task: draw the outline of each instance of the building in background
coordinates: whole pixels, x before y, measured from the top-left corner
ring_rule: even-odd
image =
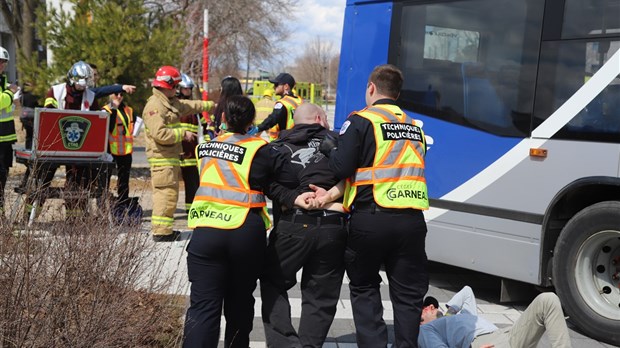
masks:
[[[0,13],[0,46],[1,46],[8,50],[10,57],[9,64],[5,71],[10,81],[12,82],[16,80],[16,49],[12,34],[3,16]]]

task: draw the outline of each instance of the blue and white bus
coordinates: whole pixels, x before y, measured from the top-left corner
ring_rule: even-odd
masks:
[[[413,0],[407,1],[347,0],[338,81],[335,128],[339,128],[350,112],[363,108],[367,78],[375,65],[391,63],[403,70],[405,80],[399,103],[413,117],[421,121],[430,143],[425,165],[432,208],[425,214],[428,224],[427,250],[429,259],[543,287],[554,287],[572,321],[587,335],[620,346],[620,0]]]

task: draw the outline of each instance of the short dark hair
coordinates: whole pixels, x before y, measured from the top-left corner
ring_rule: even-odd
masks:
[[[227,129],[230,131],[238,133],[245,134],[249,125],[251,125],[255,117],[255,108],[253,102],[245,96],[236,95],[228,98],[225,109],[225,114]]]
[[[397,99],[400,93],[404,80],[402,72],[396,66],[389,64],[381,65],[374,68],[370,75],[368,82],[372,82],[376,87],[379,93],[391,98]]]
[[[439,308],[439,303],[437,299],[431,296],[428,296],[424,299],[423,303],[423,307],[428,307],[426,306],[433,305],[435,308]]]

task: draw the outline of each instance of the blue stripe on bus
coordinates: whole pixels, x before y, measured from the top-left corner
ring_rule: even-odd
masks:
[[[517,138],[501,137],[471,128],[414,113],[410,111],[405,111],[413,118],[423,121],[423,129],[426,135],[433,138],[433,143],[427,153],[425,170],[430,198],[439,198],[453,190],[476,175],[498,159],[519,143],[523,139]]]

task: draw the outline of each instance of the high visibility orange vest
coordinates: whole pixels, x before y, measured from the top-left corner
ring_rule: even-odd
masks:
[[[287,111],[287,116],[286,129],[290,129],[294,127],[294,122],[293,118],[295,110],[302,102],[303,104],[303,99],[297,96],[291,95],[287,95],[276,102],[278,102],[283,104]],[[280,129],[279,124],[277,124],[268,130],[268,134],[270,141],[278,140]]]
[[[410,208],[424,210],[429,209],[429,203],[424,172],[425,166],[425,137],[421,128],[417,126],[415,121],[404,113],[400,108],[394,105],[376,105],[354,113],[372,122],[376,144],[375,154],[372,167],[358,168],[353,177],[347,179],[343,204],[346,211],[353,205],[357,191],[357,187],[361,185],[372,185],[375,203],[381,207],[403,209]]]
[[[109,134],[109,146],[110,152],[114,155],[125,155],[133,153],[133,138],[134,124],[135,122],[133,114],[133,109],[125,104],[124,109],[117,109],[116,121],[113,129]],[[103,107],[108,113],[112,114],[111,106],[107,105]]]
[[[265,230],[272,226],[267,212],[265,195],[260,191],[252,190],[249,183],[250,170],[253,159],[260,148],[268,143],[259,137],[234,133],[227,133],[216,138],[212,141],[201,143],[196,148],[196,156],[199,162],[200,184],[195,196],[188,215],[188,224],[189,228],[202,227],[212,227],[222,229],[234,229],[241,226],[252,208],[262,208],[261,215],[265,224]]]

